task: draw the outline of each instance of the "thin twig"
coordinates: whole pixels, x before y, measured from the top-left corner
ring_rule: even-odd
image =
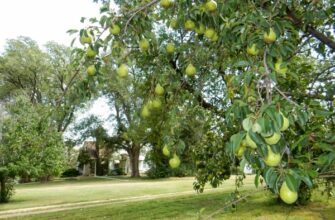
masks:
[[[298,107],[300,107],[298,103],[297,105],[297,103],[293,101],[282,92],[278,87],[274,86],[275,90],[285,99],[291,103]]]
[[[220,213],[225,209],[233,204],[241,201],[245,199],[251,195],[253,195],[257,193],[262,192],[267,190],[267,187],[265,187],[263,188],[255,191],[254,189],[252,192],[251,192],[245,195],[240,198],[229,202],[224,205],[223,207],[212,213],[204,219],[210,219],[216,215]]]
[[[130,22],[135,16],[135,15],[141,11],[142,11],[151,6],[159,2],[159,0],[154,0],[150,2],[131,11],[129,14],[132,14],[125,24],[124,32],[123,36],[126,33],[128,26]]]

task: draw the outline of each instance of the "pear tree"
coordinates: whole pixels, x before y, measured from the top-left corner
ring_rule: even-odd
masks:
[[[259,186],[261,177],[266,183],[267,188],[288,204],[292,204],[317,185],[319,179],[332,180],[335,157],[334,140],[334,53],[335,47],[334,34],[331,30],[334,20],[334,1],[160,1],[115,1],[116,7],[112,6],[109,1],[96,1],[101,3],[100,18],[90,19],[87,27],[79,31],[79,40],[84,42],[82,51],[89,43],[96,49],[97,55],[94,61],[86,60],[88,66],[94,64],[97,68],[96,78],[90,79],[102,82],[102,76],[119,74],[119,65],[126,64],[132,71],[132,76],[126,79],[132,81],[142,79],[140,88],[142,106],[135,109],[139,115],[146,119],[147,132],[154,132],[158,124],[170,125],[171,129],[162,129],[156,137],[159,147],[171,158],[170,165],[174,168],[183,162],[178,155],[186,146],[192,149],[197,161],[197,181],[195,188],[202,191],[206,181],[216,186],[229,177],[231,171],[224,162],[229,162],[234,165],[250,164],[256,174],[255,185]],[[151,99],[156,96],[166,108],[159,115],[151,113]],[[185,120],[192,113],[192,120],[200,125],[195,132]],[[107,31],[116,23],[120,26],[120,33],[116,35]],[[217,162],[211,166],[214,155],[220,155],[222,163]],[[181,131],[188,131],[193,135],[181,135]],[[158,85],[162,85],[162,92],[156,92]],[[211,153],[205,150],[207,145],[211,149]],[[83,41],[83,37],[92,39]],[[166,143],[169,147],[167,154]],[[170,42],[174,45],[173,51]]]

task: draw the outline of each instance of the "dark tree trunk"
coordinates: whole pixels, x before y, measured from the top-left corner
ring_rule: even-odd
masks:
[[[139,165],[140,147],[137,145],[133,144],[131,148],[132,149],[127,150],[130,159],[131,173],[131,177],[140,177],[139,169]]]
[[[0,189],[0,202],[4,202],[5,200],[6,195],[5,194],[5,190],[6,184],[5,186],[6,181],[6,178],[4,177],[0,179],[0,184],[1,182]]]

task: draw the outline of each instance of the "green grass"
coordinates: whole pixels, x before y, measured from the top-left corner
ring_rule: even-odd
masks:
[[[24,216],[25,219],[198,219],[200,210],[202,210],[201,215],[204,219],[218,210],[222,211],[212,217],[214,219],[314,219],[334,219],[335,215],[335,200],[329,200],[327,204],[322,197],[315,195],[314,201],[307,206],[295,207],[279,204],[276,198],[267,192],[261,192],[253,195],[245,201],[239,203],[235,212],[230,209],[222,209],[229,199],[230,194],[234,189],[234,178],[223,184],[220,189],[212,191],[208,190],[203,194],[196,194],[186,195],[168,198],[162,198],[142,201],[108,204],[87,208],[82,208],[64,211],[27,216]],[[125,198],[133,196],[153,195],[157,194],[192,191],[193,178],[175,178],[159,180],[137,179],[133,180],[128,178],[114,179],[110,180],[106,179],[85,178],[77,180],[63,180],[45,184],[38,183],[18,185],[16,194],[11,203],[0,206],[0,211],[5,210],[39,206],[57,204],[65,204],[73,202],[101,200],[115,198]],[[253,177],[249,176],[242,189],[246,192],[254,191],[253,181]],[[21,216],[16,219],[23,219]]]
[[[133,202],[125,204],[117,204],[100,206],[92,208],[80,209],[25,217],[25,219],[33,219],[35,220],[44,219],[119,219],[117,220],[128,219],[198,219],[200,209],[205,209],[200,216],[204,219],[214,212],[222,208],[225,204],[225,200],[230,194],[221,192],[217,193],[204,194],[165,199],[160,199],[152,201],[137,202]],[[278,220],[285,219],[295,220],[306,219],[334,219],[335,213],[335,202],[331,201],[328,205],[319,203],[313,203],[305,207],[293,207],[277,203],[275,198],[267,196],[267,193],[261,193],[251,197],[249,200],[239,204],[236,211],[226,210],[213,217],[213,219],[274,219]]]
[[[193,186],[194,178],[174,178],[158,180],[151,180],[144,178],[139,179],[121,178],[110,179],[90,178],[83,178],[76,180],[56,181],[49,183],[39,183],[23,184],[16,186],[16,192],[11,202],[0,206],[0,211],[21,208],[27,208],[31,207],[61,204],[99,200],[137,196],[152,195],[166,193],[171,193],[187,191],[193,191]],[[228,184],[226,187],[227,190],[232,190],[234,185]],[[252,186],[252,179],[246,181],[247,185]]]

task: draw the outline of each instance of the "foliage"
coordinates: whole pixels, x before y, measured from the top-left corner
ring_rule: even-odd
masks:
[[[17,97],[16,102],[8,106],[8,109],[10,113],[4,121],[3,134],[2,141],[0,145],[0,150],[4,164],[13,175],[17,175],[24,179],[37,178],[59,175],[63,168],[65,152],[61,133],[54,128],[50,127],[49,111],[43,106],[37,104],[33,105],[23,97]]]
[[[125,173],[123,169],[121,168],[116,168],[112,170],[109,172],[110,177],[111,176],[116,176],[125,175]]]
[[[75,177],[79,176],[79,172],[78,170],[74,168],[72,168],[65,170],[61,175],[61,177]]]
[[[0,203],[4,203],[9,201],[9,199],[13,196],[14,192],[14,184],[12,179],[10,178],[9,177],[9,170],[5,167],[0,167]]]

